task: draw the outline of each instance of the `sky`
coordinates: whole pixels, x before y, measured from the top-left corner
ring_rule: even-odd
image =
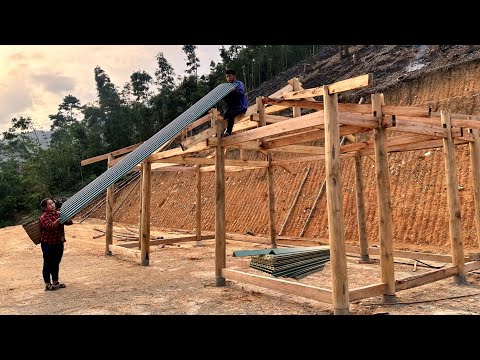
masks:
[[[97,99],[94,71],[96,66],[100,66],[110,78],[111,82],[121,89],[130,79],[130,75],[136,71],[146,71],[153,79],[156,67],[156,55],[161,52],[173,68],[176,76],[185,75],[186,63],[186,56],[182,49],[182,45],[0,45],[0,133],[9,129],[12,118],[30,117],[37,129],[50,130],[51,122],[47,115],[56,114],[65,96],[70,95],[77,97],[82,106]],[[197,45],[197,56],[200,60],[198,75],[208,74],[211,61],[220,62],[220,45]]]

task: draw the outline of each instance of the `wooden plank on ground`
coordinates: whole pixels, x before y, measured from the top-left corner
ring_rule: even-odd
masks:
[[[458,274],[458,266],[451,266],[437,270],[412,276],[407,278],[395,281],[395,290],[399,291],[415,287],[429,283],[447,278]]]
[[[351,302],[355,300],[372,297],[377,296],[379,296],[385,293],[386,289],[386,284],[384,283],[380,283],[378,284],[374,284],[361,287],[353,289],[349,291],[349,301]]]
[[[259,275],[251,274],[231,269],[223,268],[221,273],[224,278],[270,289],[303,297],[330,304],[332,303],[332,294],[331,290],[321,288],[289,281],[280,279],[271,278]]]

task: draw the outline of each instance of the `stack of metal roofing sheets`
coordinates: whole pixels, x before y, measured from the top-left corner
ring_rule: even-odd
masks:
[[[297,279],[303,278],[313,273],[322,269],[325,264],[330,258],[330,251],[328,246],[320,246],[316,247],[271,249],[268,253],[252,256],[250,266],[251,267],[270,274],[276,277],[285,277]]]

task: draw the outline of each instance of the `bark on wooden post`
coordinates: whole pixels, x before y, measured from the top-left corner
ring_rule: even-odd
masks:
[[[383,295],[383,302],[388,303],[396,303],[395,286],[394,264],[393,249],[393,221],[391,205],[388,158],[386,143],[386,132],[382,125],[382,95],[377,93],[371,95],[372,103],[372,112],[377,118],[379,123],[378,128],[374,129],[375,167],[377,187],[377,196],[379,220],[379,239],[381,254],[380,262],[381,260],[382,282],[386,283],[385,292]]]
[[[480,138],[478,129],[471,129],[470,131],[474,138],[474,142],[470,142],[469,145],[471,164],[474,199],[475,213],[476,234],[479,251],[480,249]]]
[[[216,200],[215,215],[215,277],[216,275],[215,283],[217,287],[223,286],[227,285],[225,279],[221,273],[222,269],[226,267],[226,229],[225,222],[226,218],[225,209],[225,165],[224,152],[221,146],[221,139],[224,127],[222,121],[217,121],[218,119],[216,110],[213,110],[212,119],[216,127],[216,135],[219,140],[217,145],[215,148],[215,196]]]
[[[300,86],[299,79],[296,77],[292,79],[293,92],[294,91],[299,91],[304,89]],[[293,110],[292,112],[293,117],[297,117],[301,116],[301,108],[296,106],[292,108],[294,109]]]
[[[368,253],[368,240],[366,228],[365,202],[364,193],[363,175],[362,166],[362,157],[359,155],[355,155],[355,169],[356,191],[356,196],[357,218],[359,239],[361,262],[369,262],[370,260]]]
[[[114,184],[113,184],[107,188],[106,193],[106,233],[105,231],[106,242],[105,255],[108,256],[113,255],[109,247],[109,246],[113,244],[113,206],[114,200],[113,196],[114,188]],[[114,156],[110,153],[108,155],[108,163],[114,160]],[[109,169],[111,165],[107,165]]]
[[[150,238],[150,225],[151,183],[151,162],[144,162],[142,169],[142,213],[141,230],[142,228],[141,237],[141,266],[149,266]]]
[[[196,241],[196,245],[198,246],[203,244],[201,240],[201,210],[202,206],[201,201],[201,185],[202,181],[201,178],[200,165],[196,165],[196,188],[197,192],[196,203],[196,236],[197,240]]]
[[[466,279],[464,265],[464,255],[461,228],[461,222],[460,199],[458,189],[455,155],[455,147],[451,131],[451,113],[442,109],[440,113],[442,126],[447,129],[447,138],[443,138],[443,149],[445,168],[447,191],[447,199],[449,214],[449,233],[451,242],[452,256],[452,264],[458,267],[458,275],[454,276],[454,283],[459,284],[467,284]]]
[[[142,201],[143,203],[143,195],[142,197],[143,191],[143,174],[144,164],[143,161],[140,165],[141,168],[139,192],[140,200],[139,222],[139,231],[138,248],[141,249],[142,238],[141,233],[142,235],[142,226],[143,218],[142,214],[143,206]]]
[[[270,232],[271,248],[277,248],[276,241],[276,230],[275,205],[274,182],[274,173],[272,163],[271,165],[272,159],[272,153],[268,151],[268,162],[269,164],[267,169],[268,173],[268,187],[269,209],[269,218]]]
[[[325,131],[326,193],[327,199],[328,221],[330,252],[330,259],[332,278],[332,301],[334,309],[334,314],[349,314],[349,295],[345,243],[344,239],[345,235],[342,190],[340,152],[340,146],[338,118],[338,98],[337,94],[330,95],[328,91],[328,86],[323,86]]]
[[[271,248],[277,248],[276,241],[276,231],[275,208],[274,180],[273,173],[273,168],[271,164],[272,158],[271,152],[267,150],[267,158],[269,165],[267,169],[268,185],[269,212],[269,224],[270,232]],[[259,126],[266,126],[265,114],[265,107],[263,103],[263,97],[257,97],[256,102],[258,110],[259,118]]]

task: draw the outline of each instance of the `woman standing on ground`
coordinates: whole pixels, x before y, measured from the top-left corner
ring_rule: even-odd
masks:
[[[63,255],[65,238],[64,225],[73,225],[72,219],[68,219],[64,224],[60,224],[60,216],[58,211],[56,211],[56,206],[54,201],[48,198],[41,200],[41,205],[43,212],[40,218],[41,246],[43,257],[43,278],[46,286],[44,290],[49,291],[56,290],[60,288],[66,288],[65,284],[59,282],[59,266]]]

